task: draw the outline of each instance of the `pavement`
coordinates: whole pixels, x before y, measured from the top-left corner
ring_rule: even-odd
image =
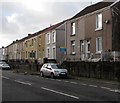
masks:
[[[101,83],[111,84],[116,85],[120,85],[120,82],[116,80],[108,80],[102,79],[92,78],[82,77],[74,76],[69,74],[68,76],[69,77],[67,78],[80,80],[89,81]],[[36,75],[40,76],[40,72],[29,72],[31,73],[27,72],[22,73],[20,74],[29,75]],[[19,72],[18,71],[18,73],[19,73]]]

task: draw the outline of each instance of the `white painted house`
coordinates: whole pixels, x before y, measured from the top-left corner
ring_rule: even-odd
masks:
[[[60,49],[61,47],[65,47],[65,22],[60,22],[62,23],[59,23],[50,27],[50,29],[46,32],[45,37],[45,50],[46,48],[45,53],[45,57],[51,59],[55,59],[59,62],[61,62],[64,57],[65,54],[63,53],[65,52],[61,52]]]
[[[5,60],[5,48],[3,47],[1,48],[0,49],[0,61],[3,60]]]

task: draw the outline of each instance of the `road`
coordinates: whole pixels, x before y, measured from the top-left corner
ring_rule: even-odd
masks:
[[[2,73],[2,101],[119,101],[120,93],[120,89],[117,87],[120,85],[115,84],[105,83],[90,81],[84,80],[70,79],[56,78],[58,79],[45,78],[35,75],[26,75],[13,73],[12,71],[7,71],[3,70]]]

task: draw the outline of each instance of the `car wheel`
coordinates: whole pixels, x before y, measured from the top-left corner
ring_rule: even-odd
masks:
[[[51,74],[51,78],[54,78],[54,74],[52,72]]]
[[[43,72],[40,72],[40,76],[43,77],[44,77],[44,76]]]

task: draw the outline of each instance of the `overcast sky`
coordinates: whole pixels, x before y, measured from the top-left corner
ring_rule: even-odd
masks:
[[[47,27],[51,25],[49,24],[54,24],[60,22],[73,16],[83,9],[87,6],[103,0],[59,0],[37,0],[1,0],[0,3],[0,47],[9,45],[13,41],[17,39],[20,39],[26,36],[30,33],[34,33]]]

